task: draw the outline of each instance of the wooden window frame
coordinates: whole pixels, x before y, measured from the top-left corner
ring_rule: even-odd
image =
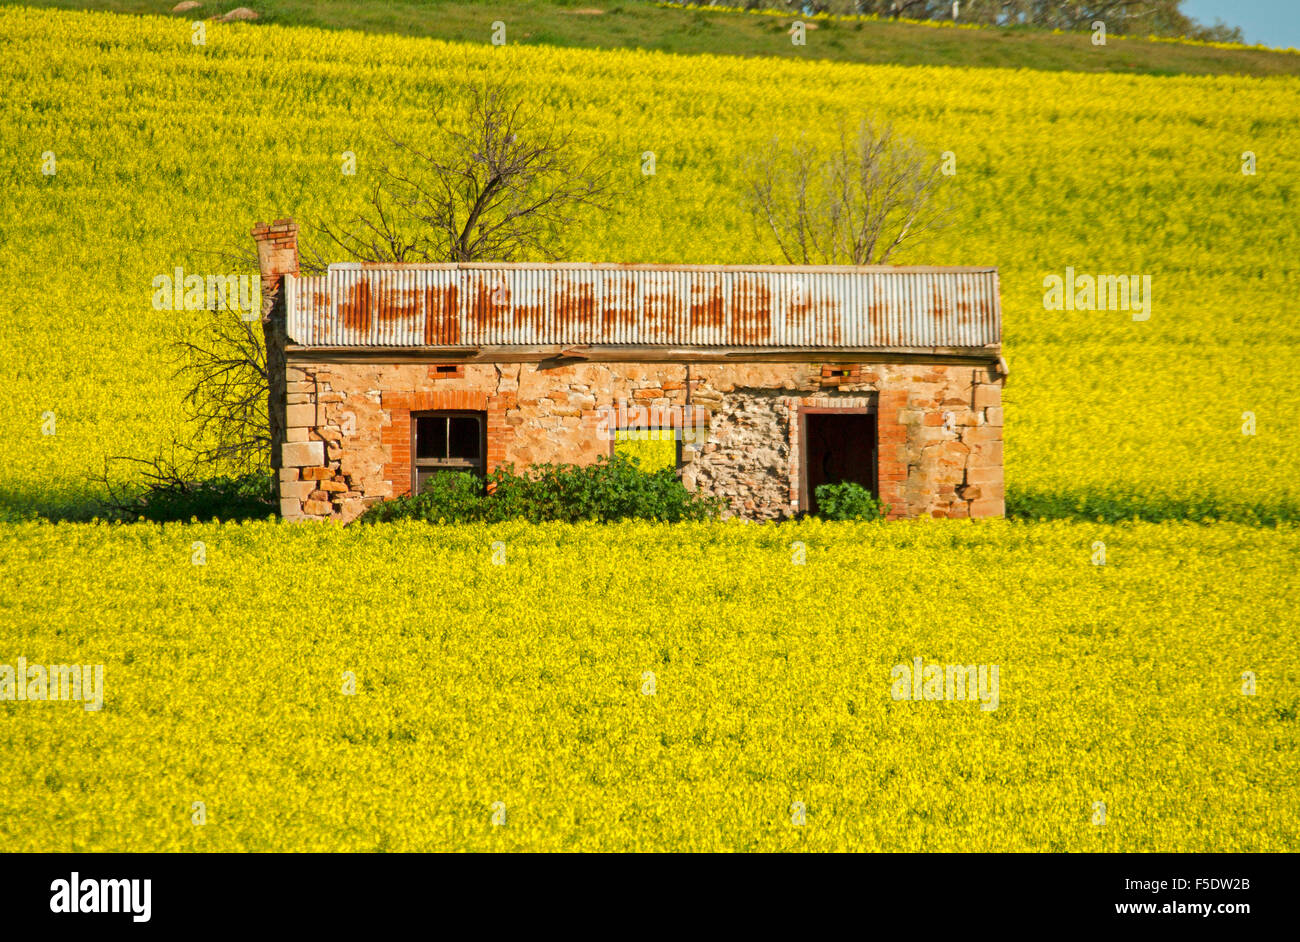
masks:
[[[473,473],[481,478],[486,475],[487,455],[487,413],[475,410],[428,410],[410,413],[411,494],[419,495],[419,476],[421,471],[452,470]],[[431,418],[472,418],[477,421],[479,432],[479,458],[475,461],[445,458],[441,459],[419,458],[418,420]],[[448,442],[450,437],[448,428]]]

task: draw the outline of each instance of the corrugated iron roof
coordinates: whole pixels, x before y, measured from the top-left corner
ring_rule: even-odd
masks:
[[[285,277],[289,342],[305,347],[431,347],[579,345],[788,348],[990,348],[1001,343],[998,273],[994,268],[699,266],[473,263],[432,265],[337,264],[318,277]]]

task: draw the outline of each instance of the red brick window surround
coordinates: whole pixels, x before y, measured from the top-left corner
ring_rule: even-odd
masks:
[[[394,496],[411,492],[414,478],[413,469],[412,413],[447,412],[484,413],[485,438],[484,470],[489,473],[504,461],[506,441],[512,430],[504,421],[504,405],[498,398],[481,391],[451,389],[428,391],[382,392],[381,407],[389,421],[381,428],[381,443],[387,448],[389,461],[384,465],[384,477],[391,484]]]

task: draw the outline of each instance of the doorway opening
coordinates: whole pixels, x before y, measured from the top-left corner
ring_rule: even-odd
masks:
[[[803,479],[800,505],[812,514],[818,513],[816,489],[819,485],[849,481],[858,484],[878,498],[877,465],[877,431],[875,414],[865,410],[802,411]]]

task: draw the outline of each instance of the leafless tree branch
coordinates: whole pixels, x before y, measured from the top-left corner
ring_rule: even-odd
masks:
[[[948,207],[938,198],[942,187],[941,165],[912,142],[898,137],[890,127],[864,120],[854,129],[842,125],[834,148],[820,149],[805,138],[789,148],[774,139],[752,165],[746,197],[758,229],[771,234],[785,260],[792,264],[885,264],[905,241],[917,239],[948,224]]]
[[[362,211],[346,219],[305,220],[299,248],[299,271],[313,275],[327,270],[329,258],[375,262],[508,261],[531,255],[555,259],[559,233],[579,223],[585,212],[606,210],[613,188],[611,172],[574,131],[556,126],[550,117],[502,83],[485,83],[450,97],[470,104],[460,121],[441,107],[432,113],[436,133],[419,144],[385,132],[391,163],[379,168]],[[123,456],[109,459],[100,478],[111,507],[124,514],[140,507],[138,492],[115,480],[112,469],[130,465],[147,492],[184,495],[212,472],[239,475],[268,468],[272,436],[267,409],[269,382],[264,326],[258,317],[233,309],[210,309],[181,328],[172,345],[178,359],[175,376],[183,382],[185,418],[194,435],[188,442],[174,435],[169,448],[148,459]],[[236,245],[210,252],[223,266],[258,276],[258,256],[251,246]]]
[[[606,210],[613,188],[611,175],[600,157],[581,157],[583,143],[572,130],[556,127],[547,116],[502,84],[486,84],[465,90],[469,105],[468,121],[458,125],[443,107],[431,115],[438,132],[426,146],[385,133],[386,141],[398,161],[382,166],[364,211],[343,222],[316,221],[309,225],[352,260],[378,262],[511,261],[530,254],[555,259],[558,233],[577,224],[586,210]]]

